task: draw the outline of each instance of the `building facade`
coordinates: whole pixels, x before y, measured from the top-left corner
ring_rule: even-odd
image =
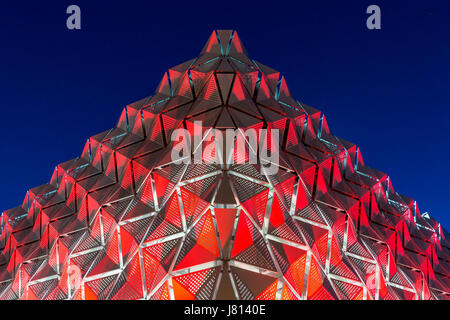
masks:
[[[248,58],[237,32],[229,30],[218,30],[213,32],[199,56],[168,70],[164,75],[154,95],[126,106],[115,128],[89,138],[80,157],[63,163],[56,167],[49,183],[29,190],[21,206],[2,212],[0,229],[0,299],[342,299],[448,299],[450,295],[450,238],[442,226],[428,215],[422,216],[415,201],[394,191],[388,175],[365,165],[358,146],[331,134],[324,113],[293,99],[281,73]],[[256,149],[267,151],[276,158],[263,157]],[[227,141],[232,149],[220,148],[219,141]],[[233,137],[224,136],[227,130],[235,132]],[[200,161],[192,161],[200,150]],[[249,133],[256,133],[255,141]]]

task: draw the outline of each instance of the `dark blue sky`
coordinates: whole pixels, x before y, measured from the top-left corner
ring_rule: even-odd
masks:
[[[282,72],[294,97],[323,111],[334,134],[360,146],[366,164],[389,174],[396,191],[416,199],[422,212],[428,211],[448,229],[450,225],[450,168],[448,161],[450,154],[449,126],[450,120],[450,5],[448,1],[349,1],[208,1],[161,2],[128,0],[119,5],[109,1],[7,1],[0,8],[0,86],[2,134],[0,153],[0,211],[20,205],[27,189],[48,182],[56,164],[79,156],[88,137],[113,127],[125,105],[153,93],[165,70],[198,55],[213,29],[237,29],[250,57]],[[71,4],[80,5],[82,14],[82,31],[69,31],[66,27],[66,8]],[[369,31],[366,27],[366,8],[372,4],[380,5],[382,14],[382,30]]]

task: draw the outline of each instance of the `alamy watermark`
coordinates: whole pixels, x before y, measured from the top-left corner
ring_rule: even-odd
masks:
[[[81,10],[79,6],[75,5],[71,5],[67,7],[66,12],[66,13],[71,15],[66,19],[66,25],[69,30],[80,30],[81,28]]]
[[[371,15],[367,18],[366,25],[369,30],[372,30],[377,29],[377,30],[381,29],[381,10],[379,6],[375,5],[371,5],[367,8],[366,13]]]
[[[261,174],[272,175],[278,173],[279,161],[279,157],[280,137],[278,129],[256,129],[252,128],[244,129],[230,129],[222,130],[211,128],[205,129],[202,125],[202,121],[195,121],[191,131],[181,128],[174,130],[171,136],[171,140],[174,144],[172,149],[171,156],[172,161],[178,164],[182,163],[189,164],[193,163],[197,164],[204,163],[223,165],[242,164],[246,163],[259,165]]]
[[[69,14],[66,21],[66,25],[69,30],[81,30],[81,8],[77,5],[71,5],[66,8],[66,13]],[[371,5],[367,7],[366,13],[371,15],[366,19],[366,25],[369,30],[381,29],[381,8],[377,5]]]

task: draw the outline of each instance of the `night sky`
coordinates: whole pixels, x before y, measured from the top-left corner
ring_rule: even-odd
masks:
[[[109,1],[28,1],[2,3],[0,10],[0,94],[2,133],[0,153],[0,211],[20,205],[28,189],[48,182],[56,165],[80,155],[87,138],[115,126],[124,105],[152,94],[167,69],[198,55],[213,29],[236,29],[250,57],[280,71],[286,78],[291,94],[297,99],[324,112],[333,134],[359,145],[366,164],[388,174],[396,191],[417,200],[422,213],[427,211],[448,230],[450,226],[450,167],[447,162],[450,156],[449,124],[450,120],[450,2],[444,1],[284,1],[183,1],[124,1],[119,5]],[[375,3],[381,7],[381,30],[368,30],[366,26],[366,7]],[[81,30],[67,30],[66,25],[66,7],[76,3],[81,9]]]

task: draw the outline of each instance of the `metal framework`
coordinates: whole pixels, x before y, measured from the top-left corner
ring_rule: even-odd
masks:
[[[293,99],[281,73],[249,59],[236,31],[227,30],[213,31],[199,57],[172,68],[165,73],[155,94],[125,107],[115,128],[89,138],[80,157],[58,165],[49,183],[29,190],[21,206],[2,212],[0,228],[0,299],[448,299],[450,294],[450,242],[447,233],[440,224],[427,215],[421,215],[415,201],[394,191],[391,181],[386,174],[365,165],[359,147],[331,134],[324,113]],[[170,137],[175,129],[183,127],[194,134],[195,121],[202,121],[204,134],[207,138],[213,128],[221,130],[238,128],[242,134],[247,128],[280,130],[278,174],[265,174],[263,164],[174,163],[170,155],[178,145]],[[243,154],[233,150],[234,159],[247,159],[252,148],[246,148]]]

